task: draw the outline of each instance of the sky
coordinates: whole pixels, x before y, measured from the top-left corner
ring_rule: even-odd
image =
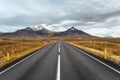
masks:
[[[25,27],[30,26],[45,25],[46,28],[54,30],[57,29],[63,31],[71,26],[75,26],[76,28],[84,31],[93,35],[98,36],[104,37],[105,36],[120,37],[120,0],[0,0],[0,32],[9,32],[14,31],[18,29],[21,29]]]

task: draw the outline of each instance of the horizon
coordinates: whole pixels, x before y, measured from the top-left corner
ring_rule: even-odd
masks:
[[[53,30],[49,28],[49,30],[47,27],[43,26],[37,26],[35,27],[25,27],[14,31],[8,32],[0,32],[3,33],[13,33],[19,30],[27,29],[28,31],[28,28],[33,29],[31,30],[38,31],[44,29],[48,30],[48,31],[57,33],[62,32],[64,32],[72,28],[82,31],[86,33],[88,32],[81,30],[77,28],[74,26],[72,26],[63,30],[59,31],[61,30],[55,31],[57,30]],[[100,37],[103,38],[101,37],[106,38],[120,38],[120,37],[107,36],[99,36],[92,34],[88,33],[88,34],[92,36]]]

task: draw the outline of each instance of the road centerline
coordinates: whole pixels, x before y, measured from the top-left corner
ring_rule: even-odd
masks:
[[[58,45],[58,53],[60,53],[60,42]]]
[[[57,71],[57,75],[56,80],[60,80],[60,55],[58,55],[58,60]]]
[[[56,80],[60,80],[60,51],[61,51],[60,47],[60,43],[59,41],[58,48],[58,54],[59,52],[58,56],[58,60],[57,69]]]

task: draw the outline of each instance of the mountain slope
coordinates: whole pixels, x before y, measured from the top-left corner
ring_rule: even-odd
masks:
[[[52,34],[52,32],[44,28],[40,29],[42,30],[38,30],[36,31],[38,35],[45,36],[49,35],[51,32]]]
[[[57,33],[54,34],[54,37],[59,37],[57,36],[62,37],[83,37],[81,38],[86,37],[93,37],[93,36],[89,34],[75,28],[76,27],[72,27],[70,28],[66,31]]]
[[[36,31],[33,30],[29,27],[27,27],[27,28],[15,31],[15,32],[10,33],[6,33],[0,34],[0,37],[36,37],[37,35]]]
[[[0,32],[1,35],[3,32]]]
[[[23,29],[21,29],[11,33],[6,33],[0,34],[0,37],[8,37],[6,38],[15,37],[75,37],[84,38],[88,37],[86,38],[94,37],[89,34],[77,29],[74,27],[72,27],[65,31],[61,32],[53,32],[49,30],[47,30],[47,29],[43,27],[43,28],[36,30],[38,29],[33,29],[29,27]]]

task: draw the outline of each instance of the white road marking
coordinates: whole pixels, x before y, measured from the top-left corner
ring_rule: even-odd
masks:
[[[120,71],[119,71],[112,67],[103,62],[96,58],[83,51],[75,47],[73,48],[75,48],[81,52],[82,52],[86,55],[97,61],[105,66],[118,73],[119,75],[120,73]]]
[[[60,54],[60,47],[58,47],[58,51]]]
[[[60,41],[58,47],[58,51],[60,54]]]
[[[58,48],[58,54],[59,52],[58,56],[58,60],[57,69],[56,80],[60,80],[60,43],[59,41]]]
[[[60,55],[58,55],[58,61],[57,70],[57,74],[56,77],[57,75],[56,80],[60,80]]]
[[[15,66],[21,63],[34,55],[38,52],[39,52],[39,50],[34,53],[25,58],[21,60],[15,64],[4,70],[0,72],[0,75],[4,73]]]

